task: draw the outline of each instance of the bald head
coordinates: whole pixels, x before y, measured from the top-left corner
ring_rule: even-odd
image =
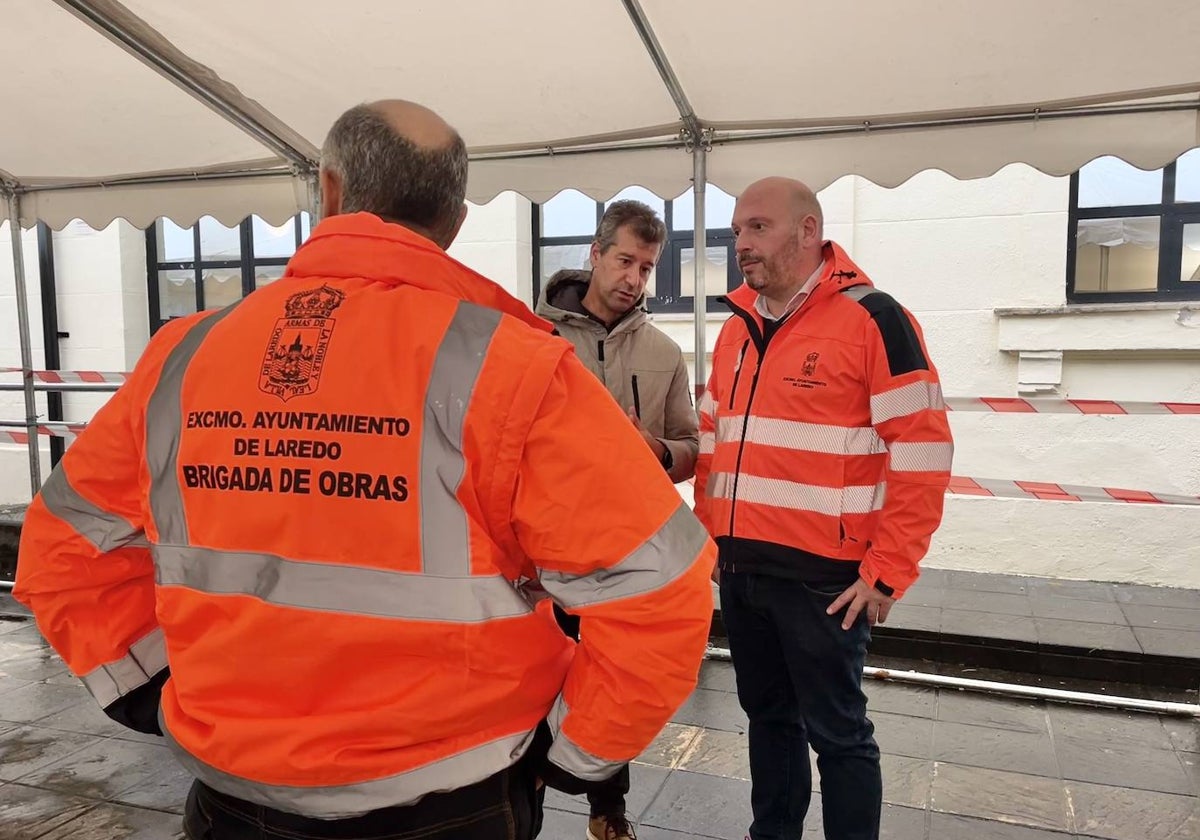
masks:
[[[417,103],[395,99],[371,102],[363,107],[387,121],[397,136],[405,138],[416,146],[427,151],[443,149],[452,144],[457,137],[456,131],[435,112]]]
[[[769,203],[781,207],[786,206],[790,208],[796,220],[799,221],[810,214],[816,218],[819,232],[823,232],[823,212],[816,195],[807,185],[798,180],[777,176],[771,176],[752,183],[742,194],[742,199]]]
[[[823,244],[823,214],[816,196],[810,188],[798,181],[781,177],[768,177],[752,184],[737,198],[732,223],[739,265],[748,285],[766,299],[773,313],[778,314],[821,264]]]
[[[445,248],[449,246],[464,219],[468,152],[462,139],[439,115],[422,105],[402,100],[384,100],[351,108],[334,123],[322,148],[321,175],[323,216],[366,211],[413,229]]]

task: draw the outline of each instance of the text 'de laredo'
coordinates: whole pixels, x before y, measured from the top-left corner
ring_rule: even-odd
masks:
[[[370,445],[363,437],[406,438],[411,432],[411,421],[402,417],[336,413],[281,411],[244,412],[233,409],[190,411],[185,416],[185,436],[198,435],[200,441],[215,433],[222,442],[211,448],[205,442],[198,450],[212,454],[201,463],[181,463],[181,477],[187,489],[299,495],[378,501],[403,502],[410,500],[408,476],[344,466],[343,461],[362,463],[370,458],[369,450],[358,451],[358,458],[353,458],[355,448]]]

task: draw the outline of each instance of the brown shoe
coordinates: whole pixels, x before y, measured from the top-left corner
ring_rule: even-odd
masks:
[[[593,817],[589,820],[587,836],[587,840],[636,840],[636,835],[632,826],[624,815],[608,817]]]

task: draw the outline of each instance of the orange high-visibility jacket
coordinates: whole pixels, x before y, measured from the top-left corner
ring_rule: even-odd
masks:
[[[918,566],[941,519],[954,451],[939,381],[915,318],[888,295],[877,290],[838,245],[828,241],[823,248],[825,267],[818,285],[797,311],[782,322],[765,322],[755,309],[756,292],[743,285],[726,298],[734,314],[724,325],[715,348],[711,377],[701,403],[701,451],[696,478],[696,512],[719,543],[722,568],[777,574],[818,582],[844,582],[855,574],[884,593],[900,597],[918,576]]]
[[[127,384],[99,411],[28,509],[20,547],[16,597],[30,606],[43,633],[104,708],[120,711],[121,702],[161,682],[161,727],[185,766],[216,790],[280,810],[327,818],[355,815],[477,782],[517,762],[543,719],[555,734],[548,764],[587,782],[606,778],[646,747],[694,688],[711,624],[714,547],[626,416],[544,320],[425,239],[374,216],[358,213],[324,220],[291,261],[284,277],[228,308],[168,323],[152,340]],[[537,588],[583,619],[578,647],[556,625],[548,602],[524,595]]]

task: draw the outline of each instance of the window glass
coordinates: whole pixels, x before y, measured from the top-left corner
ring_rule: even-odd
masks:
[[[1081,293],[1143,292],[1156,290],[1158,285],[1160,217],[1140,217],[1085,220],[1079,221],[1076,236],[1077,251],[1074,290]]]
[[[1143,171],[1115,157],[1103,157],[1086,164],[1079,172],[1079,208],[1161,204],[1162,200],[1163,170]]]

